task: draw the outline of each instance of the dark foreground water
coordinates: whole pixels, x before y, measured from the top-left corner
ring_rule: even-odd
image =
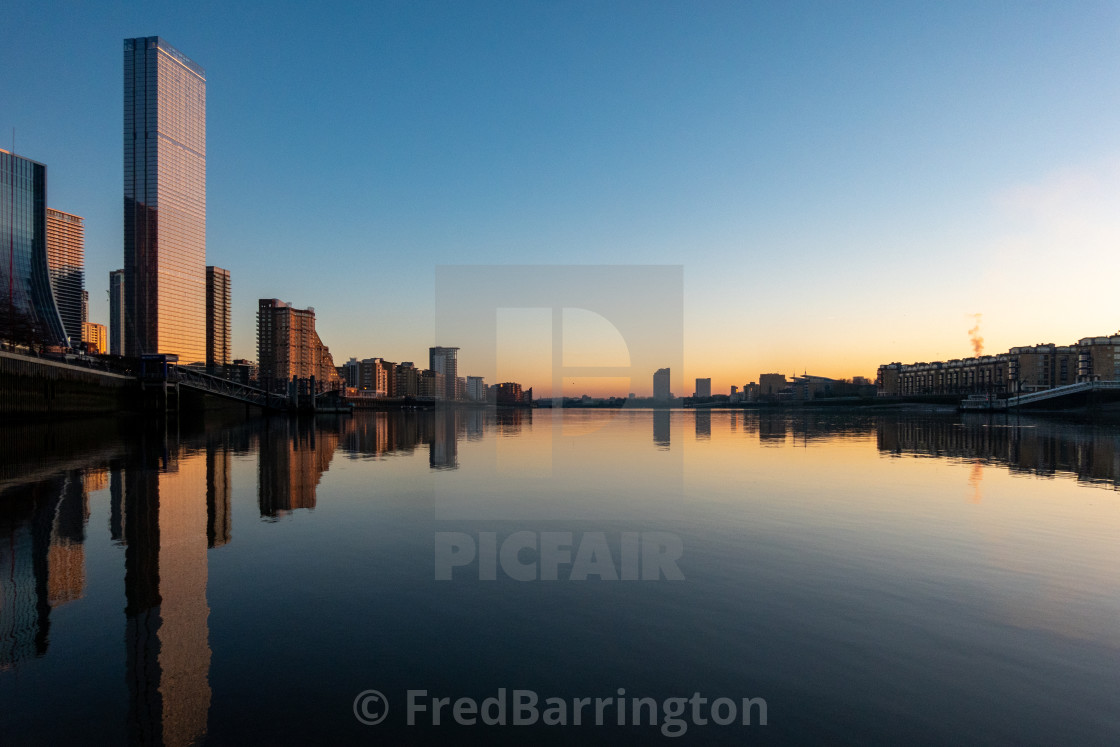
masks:
[[[0,427],[0,744],[121,743],[648,743],[676,733],[682,743],[1117,743],[1120,736],[1120,431],[1113,427],[917,414],[463,411],[378,414],[163,428],[122,420]]]

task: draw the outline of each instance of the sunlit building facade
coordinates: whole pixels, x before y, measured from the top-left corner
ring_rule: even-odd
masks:
[[[1068,345],[1041,344],[1011,348],[1007,353],[963,359],[905,364],[895,362],[879,366],[876,382],[880,396],[997,394],[1015,395],[1054,388],[1087,381],[1120,381],[1120,332],[1110,336],[1081,338],[1076,344]]]
[[[46,234],[46,166],[0,149],[0,339],[31,345],[65,345],[66,333],[52,291],[48,264]]]
[[[141,37],[124,41],[124,208],[125,342],[128,355],[166,353],[178,355],[181,364],[202,363],[206,358],[205,226],[206,222],[206,77],[203,69],[159,37]]]
[[[84,226],[82,217],[47,207],[46,214],[46,231],[48,266],[52,290],[65,333],[73,347],[82,340],[82,323],[87,321],[84,282]]]
[[[107,328],[103,325],[98,323],[84,322],[82,326],[81,341],[89,352],[104,356],[108,351],[108,335]]]
[[[258,378],[262,389],[285,393],[291,380],[316,378],[316,389],[320,392],[340,387],[341,381],[328,348],[322,342],[315,329],[315,313],[313,308],[299,309],[277,299],[259,299],[258,318]]]

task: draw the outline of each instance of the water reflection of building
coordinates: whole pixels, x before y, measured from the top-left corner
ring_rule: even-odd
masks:
[[[434,419],[434,426],[432,430],[432,438],[429,442],[429,464],[432,469],[458,469],[457,435],[462,419],[460,410],[440,408],[433,413]]]
[[[695,436],[696,440],[710,440],[711,436],[711,420],[712,414],[710,410],[706,409],[697,409],[695,412]]]
[[[258,500],[261,517],[275,518],[297,509],[313,509],[316,504],[316,489],[322,474],[327,471],[340,440],[340,432],[325,429],[317,430],[314,420],[277,419],[268,421],[260,436],[258,468]]]
[[[430,441],[433,419],[431,412],[418,411],[405,413],[391,412],[365,412],[345,420],[341,432],[341,448],[353,458],[364,457],[382,457],[399,452],[411,454],[421,445]]]
[[[130,696],[129,737],[133,743],[177,745],[194,743],[206,734],[211,692],[208,680],[211,652],[208,641],[207,565],[208,519],[203,489],[209,472],[206,453],[181,453],[177,447],[165,448],[154,438],[139,447],[139,464],[123,470],[125,562],[127,677]]]
[[[126,507],[124,499],[124,475],[120,463],[112,465],[109,472],[110,508],[110,536],[114,544],[122,545],[126,543],[125,535]]]
[[[232,522],[230,502],[231,496],[231,450],[227,444],[211,442],[207,444],[206,475],[207,539],[209,549],[230,543],[232,530]]]
[[[477,441],[483,439],[485,432],[485,421],[486,411],[479,409],[469,409],[464,414],[465,437],[469,441]],[[468,377],[468,379],[479,378],[477,377]]]
[[[83,597],[85,585],[85,561],[84,550],[85,526],[88,519],[87,496],[81,470],[71,470],[50,478],[0,491],[0,670],[26,659],[44,655],[48,650],[51,608]]]
[[[789,422],[784,415],[770,412],[760,412],[758,419],[758,435],[761,444],[772,445],[784,443],[787,439]]]
[[[499,436],[514,436],[519,435],[524,427],[532,427],[532,409],[515,409],[513,410],[500,410],[494,411],[494,424]]]
[[[915,454],[965,460],[981,459],[987,462],[1006,465],[1012,471],[1048,476],[1067,472],[1081,480],[1120,487],[1120,436],[1115,429],[1059,423],[1051,421],[1010,419],[1004,423],[957,421],[953,419],[885,419],[878,423],[877,443],[880,451],[894,455]]]
[[[671,437],[671,413],[669,410],[659,409],[653,411],[653,440],[655,445],[662,449],[669,449]]]

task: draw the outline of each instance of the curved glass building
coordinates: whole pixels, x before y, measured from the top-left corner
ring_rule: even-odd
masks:
[[[66,345],[66,334],[51,288],[46,242],[46,166],[0,149],[0,339],[25,344]]]

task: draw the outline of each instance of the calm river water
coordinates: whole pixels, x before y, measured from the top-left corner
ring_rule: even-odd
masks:
[[[123,419],[0,427],[0,744],[121,743],[648,743],[674,735],[679,743],[1118,743],[1120,737],[1120,428],[1039,420],[911,413],[459,410],[158,426]]]

